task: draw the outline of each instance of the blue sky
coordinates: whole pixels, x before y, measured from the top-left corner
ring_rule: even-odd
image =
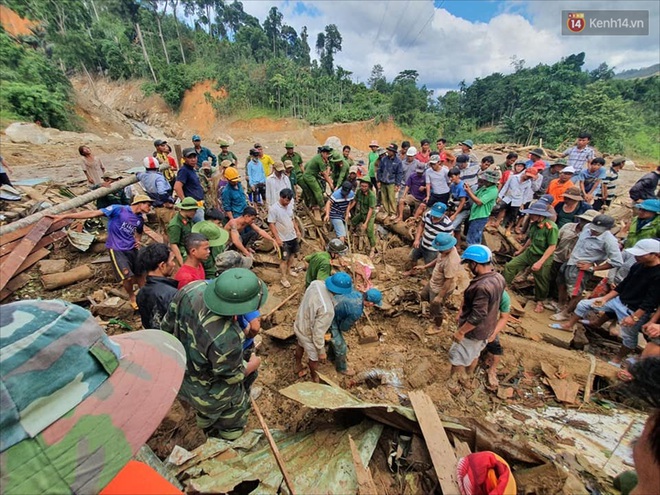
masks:
[[[315,44],[317,34],[329,23],[336,24],[343,38],[343,50],[336,56],[335,63],[352,72],[352,79],[366,82],[374,64],[381,64],[389,81],[402,70],[413,69],[420,73],[420,83],[439,92],[457,88],[461,80],[471,82],[478,77],[484,77],[494,72],[512,72],[512,59],[524,60],[527,67],[542,63],[551,64],[569,55],[583,51],[587,53],[585,69],[593,69],[603,62],[619,71],[644,67],[660,62],[660,2],[640,0],[615,1],[611,0],[506,0],[343,0],[281,1],[243,0],[245,10],[263,21],[273,4],[284,14],[284,22],[299,31],[307,25],[312,48]],[[561,34],[561,10],[576,10],[621,9],[624,4],[627,9],[650,10],[650,36],[568,37]]]

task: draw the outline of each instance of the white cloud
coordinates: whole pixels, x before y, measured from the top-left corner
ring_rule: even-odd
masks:
[[[451,1],[436,9],[431,0],[368,1],[346,0],[303,2],[314,7],[322,15],[295,14],[300,11],[295,1],[268,2],[245,0],[244,9],[262,21],[274,4],[284,15],[284,22],[294,27],[299,33],[303,25],[307,25],[314,57],[316,36],[328,23],[336,24],[343,38],[343,50],[336,57],[335,63],[354,73],[354,79],[366,82],[374,64],[381,63],[389,81],[404,69],[416,69],[420,75],[420,82],[430,88],[455,88],[462,79],[469,83],[477,77],[483,77],[494,72],[512,72],[511,60],[513,56],[526,61],[526,67],[541,63],[553,63],[573,53],[587,52],[586,68],[596,68],[602,61],[621,70],[651,65],[660,62],[660,3],[656,1],[628,1],[624,3],[611,1],[568,2],[558,1],[502,1],[497,14],[487,22],[472,21],[452,15]],[[621,9],[622,5],[627,9],[650,10],[650,36],[630,36],[570,37],[561,35],[561,10]]]

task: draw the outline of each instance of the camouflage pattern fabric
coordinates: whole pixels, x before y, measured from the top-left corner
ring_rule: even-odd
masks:
[[[22,301],[3,306],[0,312],[1,376],[0,387],[2,452],[0,456],[0,485],[3,494],[62,493],[98,493],[114,477],[149,438],[171,406],[183,376],[185,364],[182,345],[174,338],[157,330],[140,331],[108,338],[88,311],[63,301]],[[19,436],[25,439],[14,444]]]
[[[161,329],[175,336],[184,346],[187,359],[187,367],[180,393],[181,397],[192,405],[197,412],[197,425],[213,435],[231,440],[241,435],[250,411],[250,401],[245,382],[245,363],[243,359],[243,347],[244,334],[234,317],[219,316],[207,309],[202,296],[208,282],[198,281],[187,285],[175,296],[161,325]]]

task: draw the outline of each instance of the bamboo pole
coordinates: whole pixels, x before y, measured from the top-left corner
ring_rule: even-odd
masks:
[[[42,218],[47,215],[56,215],[84,205],[91,202],[106,196],[111,193],[121,190],[125,187],[138,182],[137,175],[132,175],[118,181],[109,187],[101,187],[80,196],[38,212],[28,216],[22,219],[0,227],[0,237],[38,222]],[[165,170],[169,168],[169,164],[165,164],[160,166],[161,171]]]
[[[295,492],[292,481],[287,471],[286,466],[277,446],[275,442],[255,400],[250,397],[251,404],[263,429],[276,461],[291,495],[295,495]]]

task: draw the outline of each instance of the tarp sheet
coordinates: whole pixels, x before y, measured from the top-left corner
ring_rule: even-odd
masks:
[[[275,430],[271,431],[298,494],[356,493],[358,486],[348,436],[353,437],[364,465],[368,465],[383,429],[383,425],[367,420],[349,428],[333,427],[313,431],[290,434]],[[275,494],[283,483],[283,478],[262,430],[252,430],[233,443],[210,437],[206,443],[195,450],[196,458],[186,463],[183,479],[190,477],[185,483],[188,491],[195,490],[204,493],[227,493],[241,483],[258,480],[258,486],[251,494]]]

